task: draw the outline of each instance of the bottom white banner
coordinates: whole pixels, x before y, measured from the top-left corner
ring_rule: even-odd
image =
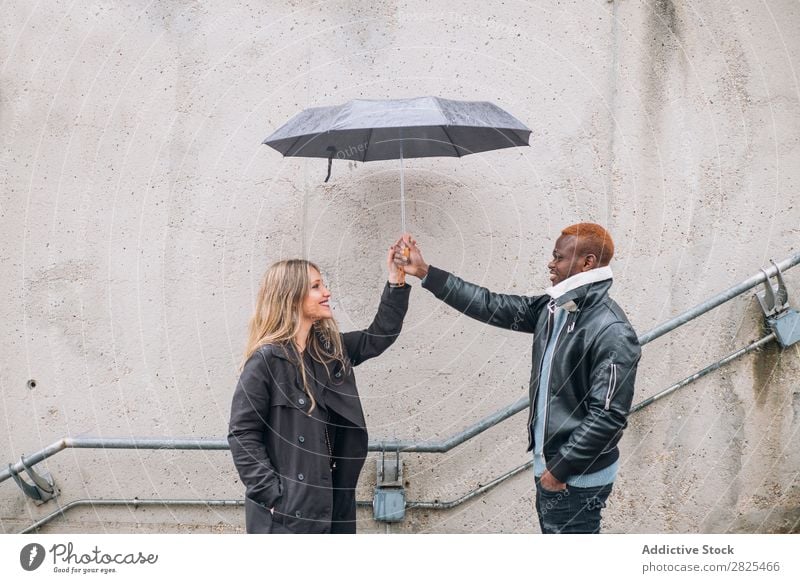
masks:
[[[293,536],[243,535],[6,535],[0,536],[0,562],[4,581],[162,581],[254,578],[266,580],[371,582],[413,578],[479,581],[493,582],[510,577],[522,577],[533,580],[545,576],[564,581],[674,580],[739,581],[798,581],[800,539],[795,535],[421,535]]]

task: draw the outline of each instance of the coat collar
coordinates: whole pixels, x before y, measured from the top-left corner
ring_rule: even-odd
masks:
[[[580,287],[593,283],[614,278],[610,266],[604,266],[587,271],[575,274],[556,285],[549,288],[544,292],[557,300],[563,295]]]
[[[613,282],[613,276],[610,267],[606,266],[577,274],[546,290],[546,294],[551,296],[553,303],[557,306],[562,307],[568,311],[572,311],[589,308],[606,295]]]
[[[279,344],[267,344],[263,345],[258,349],[266,356],[274,356],[294,363],[293,356],[287,343],[281,343]]]

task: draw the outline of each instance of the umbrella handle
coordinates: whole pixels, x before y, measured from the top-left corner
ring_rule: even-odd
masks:
[[[399,267],[398,273],[397,282],[400,287],[405,286],[405,273],[403,269]],[[404,247],[402,250],[403,257],[408,258],[410,254],[410,248]]]
[[[327,183],[331,175],[332,165],[332,159],[334,155],[335,151],[335,148],[331,146],[330,145],[327,149],[329,153],[328,162],[327,175],[324,182],[326,182]]]

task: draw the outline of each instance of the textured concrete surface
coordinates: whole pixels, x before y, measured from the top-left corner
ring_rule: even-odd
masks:
[[[547,286],[545,263],[561,227],[584,219],[606,224],[617,239],[615,296],[640,333],[800,248],[800,88],[798,82],[800,7],[794,0],[763,2],[642,0],[535,2],[245,2],[96,2],[86,4],[5,2],[0,20],[0,293],[2,464],[68,436],[223,437],[258,278],[273,260],[304,255],[319,263],[332,286],[336,316],[343,330],[368,324],[384,279],[383,252],[400,230],[397,163],[335,163],[331,181],[324,184],[325,161],[282,158],[259,142],[299,109],[361,97],[382,98],[426,95],[495,101],[532,127],[531,147],[465,157],[406,161],[408,222],[430,262],[497,291],[533,294]],[[800,348],[784,350],[771,347],[713,374],[633,417],[624,439],[622,470],[604,517],[609,532],[797,532],[799,517]],[[415,288],[404,334],[388,353],[356,371],[372,438],[445,438],[524,394],[530,367],[529,338],[470,322]],[[227,452],[66,451],[44,463],[62,488],[61,503],[84,498],[239,498],[243,493]],[[644,349],[637,401],[761,336],[763,325],[754,299],[748,293]],[[445,455],[404,455],[409,500],[453,500],[525,461],[525,417],[520,414]],[[527,472],[451,511],[413,510],[390,532],[535,532],[532,476]],[[44,528],[44,532],[231,532],[243,530],[242,509],[127,509],[99,507],[72,511]],[[9,481],[0,484],[0,531],[15,532],[56,509],[52,502],[37,508]],[[358,498],[370,500],[376,475],[372,458],[362,476]],[[787,273],[792,302],[800,308],[800,268]],[[386,532],[362,510],[361,531]]]

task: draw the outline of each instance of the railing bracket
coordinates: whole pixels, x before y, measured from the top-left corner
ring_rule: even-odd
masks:
[[[782,348],[786,348],[800,341],[800,313],[790,307],[788,303],[788,291],[780,269],[775,262],[771,261],[776,271],[775,277],[777,281],[777,285],[772,284],[765,269],[761,270],[764,275],[764,291],[758,292],[756,296],[763,311],[768,328],[775,333],[776,339]]]
[[[373,513],[375,521],[386,522],[401,522],[404,518],[406,502],[402,471],[402,464],[399,450],[395,450],[395,455],[386,459],[386,451],[382,450],[381,456],[377,461],[377,481],[373,501]]]
[[[20,462],[26,472],[33,482],[33,484],[29,483],[23,479],[18,472],[14,469],[13,464],[8,464],[8,470],[16,483],[26,495],[33,500],[36,505],[40,505],[58,496],[60,492],[53,478],[49,472],[38,473],[32,466],[27,464],[23,454],[20,459]]]

